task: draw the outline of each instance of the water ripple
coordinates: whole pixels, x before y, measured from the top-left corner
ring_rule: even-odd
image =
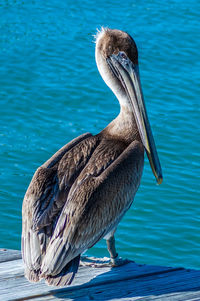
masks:
[[[96,5],[92,0],[60,2],[52,0],[47,3],[43,1],[15,1],[9,0],[1,3],[0,38],[0,88],[1,113],[0,128],[0,179],[1,183],[0,194],[1,209],[0,216],[0,246],[10,248],[20,248],[21,222],[21,207],[23,196],[35,169],[51,156],[60,147],[81,133],[89,131],[96,133],[106,126],[119,112],[119,106],[114,96],[101,79],[95,65],[93,35],[98,27],[103,25],[128,31],[133,35],[139,48],[140,69],[142,85],[151,123],[163,169],[164,181],[160,187],[156,185],[147,159],[145,159],[145,167],[141,185],[131,208],[121,222],[116,235],[118,248],[120,255],[131,258],[139,262],[200,268],[199,259],[199,180],[200,168],[199,97],[200,91],[199,34],[200,6],[197,0],[186,2],[175,0],[165,5],[157,0],[138,3],[128,0],[122,4],[111,0],[101,1],[101,5]],[[88,252],[97,256],[106,256],[105,241],[101,241]]]

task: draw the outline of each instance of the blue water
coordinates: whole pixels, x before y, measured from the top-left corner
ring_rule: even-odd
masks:
[[[58,149],[73,138],[87,131],[97,133],[109,123],[119,112],[119,106],[114,96],[101,79],[96,67],[94,56],[95,45],[92,36],[101,25],[128,31],[136,40],[140,55],[140,71],[144,95],[164,174],[164,183],[160,186],[156,185],[148,161],[146,161],[141,185],[132,207],[119,225],[116,237],[118,250],[121,256],[130,258],[141,263],[200,268],[199,254],[200,240],[200,205],[199,201],[200,145],[199,121],[200,67],[199,53],[200,45],[200,4],[199,0],[183,1],[114,1],[108,0],[90,1],[58,1],[54,0],[44,1],[9,1],[0,3],[0,107],[1,111],[0,130],[0,247],[20,249],[21,221],[21,209],[23,197],[34,171]],[[105,241],[101,241],[88,252],[94,256],[107,256]]]

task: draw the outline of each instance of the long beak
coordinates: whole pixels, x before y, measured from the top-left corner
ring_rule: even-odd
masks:
[[[117,76],[124,88],[132,106],[134,115],[137,125],[141,139],[145,149],[153,172],[157,180],[158,185],[162,183],[162,171],[156,148],[153,136],[147,114],[140,82],[139,71],[138,65],[134,65],[130,59],[124,53],[120,52],[118,55],[112,55],[107,61],[113,72]]]

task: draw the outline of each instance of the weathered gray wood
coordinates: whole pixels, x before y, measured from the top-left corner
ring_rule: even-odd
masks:
[[[23,266],[21,258],[0,263],[0,301],[17,300],[26,300],[26,299],[39,301],[68,300],[147,300],[200,300],[200,271],[180,269],[181,268],[172,268],[156,266],[142,265],[138,265],[132,262],[124,266],[117,268],[104,267],[102,268],[80,267],[75,280],[71,286],[59,289],[47,286],[44,282],[36,283],[30,283],[23,277]],[[11,256],[7,258],[12,258]]]
[[[190,272],[186,277],[185,270],[181,270],[183,271],[171,272],[162,274],[162,276],[159,275],[141,278],[127,280],[126,282],[122,281],[110,283],[102,285],[93,286],[89,288],[81,288],[77,291],[67,292],[57,292],[42,298],[42,300],[48,301],[47,300],[53,301],[56,297],[56,300],[74,300],[74,299],[81,300],[150,300],[192,300],[195,298],[199,298],[200,294],[199,282],[198,278],[200,274],[199,272],[190,279]],[[192,286],[190,285],[192,280]]]
[[[21,257],[21,251],[8,249],[1,249],[0,247],[0,263],[2,262],[16,260],[16,259],[20,259]]]

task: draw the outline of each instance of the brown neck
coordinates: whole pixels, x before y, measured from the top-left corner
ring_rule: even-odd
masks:
[[[141,141],[139,133],[137,127],[135,119],[133,113],[123,106],[121,106],[121,110],[119,115],[99,134],[101,134],[107,138],[114,139],[122,140],[127,143],[130,144],[133,140]]]

